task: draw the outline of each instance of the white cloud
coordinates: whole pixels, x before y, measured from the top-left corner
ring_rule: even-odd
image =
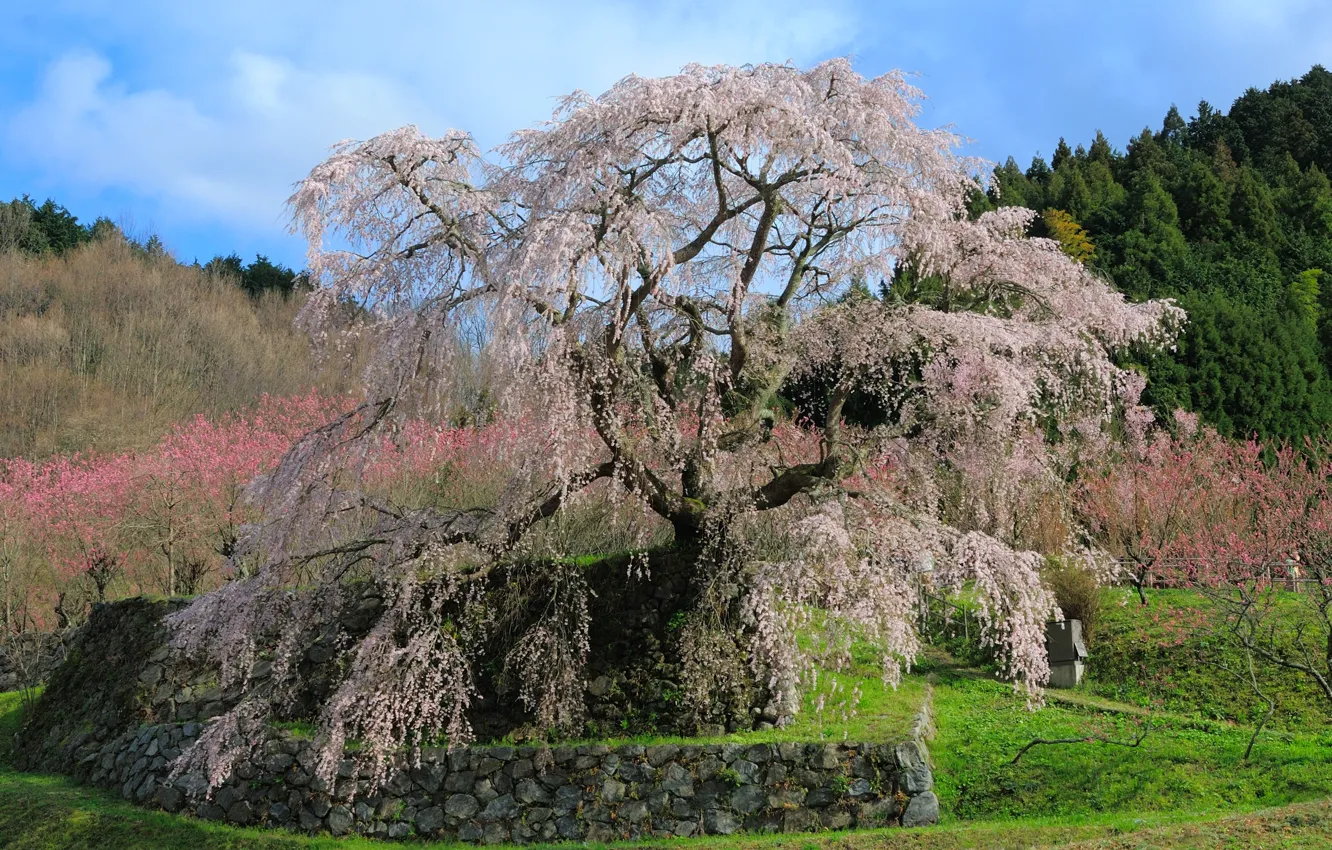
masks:
[[[98,55],[81,53],[64,56],[49,68],[37,97],[10,119],[8,144],[13,154],[83,188],[118,188],[165,201],[176,213],[266,228],[275,226],[289,187],[331,142],[350,135],[369,134],[410,120],[421,104],[390,82],[357,74],[304,72],[279,60],[239,52],[229,62],[229,97],[210,103],[160,88],[132,91],[114,79],[110,62]]]
[[[646,8],[605,0],[571,4],[528,2],[445,4],[421,1],[373,7],[309,5],[240,0],[204,11],[192,4],[142,5],[130,13],[143,18],[144,28],[133,46],[134,86],[101,53],[66,53],[48,67],[38,92],[7,120],[6,154],[53,180],[88,190],[116,189],[156,199],[168,219],[183,217],[257,231],[276,231],[289,188],[339,139],[365,137],[410,122],[434,134],[452,126],[471,130],[483,145],[497,144],[509,131],[549,116],[555,97],[578,87],[598,92],[629,72],[658,76],[689,62],[811,61],[847,49],[854,34],[851,17],[837,7],[814,9],[793,0],[756,0],[700,6],[669,2]],[[142,52],[150,41],[171,46],[158,57]]]

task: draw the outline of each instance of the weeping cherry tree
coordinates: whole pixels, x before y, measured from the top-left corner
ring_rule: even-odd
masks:
[[[565,97],[549,123],[517,133],[489,156],[460,130],[432,139],[411,126],[338,147],[299,184],[290,202],[318,286],[301,319],[317,338],[331,339],[349,301],[373,312],[375,342],[363,406],[305,437],[250,494],[268,518],[235,547],[252,571],[173,617],[175,649],[213,664],[246,695],[185,758],[220,781],[261,724],[297,694],[301,634],[337,618],[347,577],[362,574],[382,587],[386,602],[366,636],[339,647],[347,664],[317,719],[330,775],[349,736],[363,740],[362,757],[381,767],[391,750],[435,738],[468,741],[478,641],[502,620],[481,578],[529,555],[531,534],[596,487],[611,488],[670,526],[677,548],[691,557],[696,598],[678,643],[690,700],[702,704],[746,678],[769,718],[790,718],[810,671],[846,658],[853,638],[882,647],[885,678],[895,682],[920,648],[914,626],[923,562],[944,587],[974,586],[989,641],[1010,678],[1036,694],[1047,677],[1042,624],[1057,611],[1038,576],[1039,556],[1014,547],[998,521],[1031,480],[1057,475],[1051,446],[1096,446],[1114,417],[1136,410],[1142,382],[1111,360],[1125,346],[1167,344],[1182,314],[1168,302],[1129,303],[1049,241],[1025,237],[1031,213],[1018,207],[967,216],[980,164],[956,155],[957,136],[915,125],[920,95],[897,73],[867,80],[840,59],[814,66],[692,67],[664,79],[626,78],[598,98],[581,92]],[[484,328],[488,380],[523,446],[522,459],[496,504],[447,511],[382,503],[357,484],[369,444],[441,401],[460,327]],[[510,639],[503,659],[527,708],[544,728],[576,730],[585,693],[590,587],[576,569],[546,558],[542,612]],[[950,462],[985,479],[986,504],[961,526],[943,521],[930,476]],[[855,395],[875,397],[892,415],[875,429],[847,425],[844,406]],[[793,380],[820,388],[817,416],[791,417],[780,393]],[[262,689],[247,678],[259,650],[275,659]]]

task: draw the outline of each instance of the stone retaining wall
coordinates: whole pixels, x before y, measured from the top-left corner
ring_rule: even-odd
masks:
[[[85,734],[54,746],[77,779],[117,789],[126,799],[213,820],[385,837],[442,836],[487,843],[731,834],[738,831],[784,832],[934,823],[939,815],[926,748],[921,740],[894,744],[814,744],[588,745],[553,747],[497,746],[425,751],[418,767],[399,764],[378,792],[348,758],[332,787],[313,776],[313,753],[307,740],[276,730],[262,748],[262,758],[240,765],[229,782],[208,794],[207,784],[198,774],[169,779],[171,761],[201,731],[201,723],[152,724],[100,744]]]
[[[379,790],[346,758],[332,786],[314,777],[311,741],[287,731],[271,730],[254,758],[239,765],[225,784],[210,791],[203,777],[194,773],[171,779],[172,761],[195,740],[209,718],[225,710],[234,695],[221,691],[209,671],[188,671],[169,663],[160,622],[168,603],[135,600],[103,608],[95,631],[82,634],[53,678],[19,739],[18,764],[25,769],[57,772],[118,791],[126,799],[180,813],[235,823],[386,837],[435,836],[490,843],[728,834],[739,831],[800,831],[937,822],[938,810],[926,742],[933,730],[929,695],[904,743],[803,743],[534,746],[477,746],[450,751],[426,750],[417,766],[398,760]]]

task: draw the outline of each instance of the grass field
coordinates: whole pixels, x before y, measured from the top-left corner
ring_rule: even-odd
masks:
[[[1233,669],[1244,670],[1246,660],[1238,653],[1221,651],[1205,634],[1210,615],[1206,599],[1190,590],[1161,589],[1148,591],[1148,605],[1142,608],[1132,590],[1121,588],[1103,590],[1101,614],[1090,649],[1087,690],[1106,697],[1202,718],[1248,721],[1264,714],[1267,707],[1247,684],[1208,662],[1218,656]],[[1258,659],[1258,672],[1266,690],[1279,704],[1272,724],[1291,729],[1325,727],[1332,721],[1325,698],[1312,679],[1300,673],[1267,665]],[[1308,621],[1309,611],[1302,596],[1283,593],[1277,613],[1277,634],[1289,638],[1298,623]]]
[[[1286,731],[1264,732],[1247,763],[1241,759],[1252,729],[1230,723],[1156,712],[1146,716],[1105,700],[1055,701],[1032,713],[1007,684],[955,673],[942,673],[934,691],[938,733],[932,748],[941,800],[947,820],[1044,817],[1076,817],[1108,812],[1139,813],[1180,811],[1202,813],[1277,805],[1325,796],[1332,790],[1332,737],[1325,733],[1299,735]],[[1015,765],[1010,761],[1031,740],[1102,736],[1125,742],[1135,740],[1148,723],[1151,727],[1136,748],[1093,742],[1035,746]]]
[[[932,747],[945,824],[927,829],[669,841],[669,845],[802,850],[873,847],[954,848],[1023,847],[1332,847],[1332,807],[1312,800],[1332,789],[1332,739],[1281,732],[1262,738],[1249,764],[1238,760],[1249,733],[1240,726],[1160,713],[1153,715],[1154,726],[1138,748],[1120,748],[1094,743],[1035,747],[1015,766],[1008,762],[1032,738],[1073,736],[1102,732],[1131,738],[1145,718],[1132,707],[1088,696],[1070,696],[1032,712],[1012,688],[972,672],[936,667],[933,690],[939,733]],[[78,786],[64,779],[0,770],[0,846],[36,850],[157,847],[208,850],[227,848],[358,848],[383,845],[360,839],[313,838],[269,831],[238,829],[136,808],[102,791]],[[9,739],[22,706],[17,694],[0,695],[0,734]],[[869,699],[854,722],[872,725],[875,705],[886,706],[892,724],[908,701],[885,698],[876,703]],[[919,678],[910,680],[900,695],[918,693],[924,685]]]

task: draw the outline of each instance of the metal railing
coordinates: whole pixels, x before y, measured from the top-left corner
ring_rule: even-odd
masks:
[[[1321,579],[1303,574],[1304,569],[1301,562],[1293,560],[1268,561],[1258,564],[1237,560],[1222,564],[1195,558],[1174,557],[1159,559],[1148,567],[1130,559],[1116,559],[1111,562],[1118,567],[1115,578],[1108,583],[1112,586],[1131,587],[1136,585],[1135,577],[1140,570],[1146,570],[1145,586],[1170,588],[1196,586],[1202,582],[1195,581],[1180,581],[1173,576],[1201,575],[1207,572],[1216,572],[1220,566],[1220,572],[1253,579],[1260,578],[1269,585],[1283,585],[1293,592],[1302,592],[1305,588],[1321,584]],[[1226,567],[1234,567],[1233,573]]]

